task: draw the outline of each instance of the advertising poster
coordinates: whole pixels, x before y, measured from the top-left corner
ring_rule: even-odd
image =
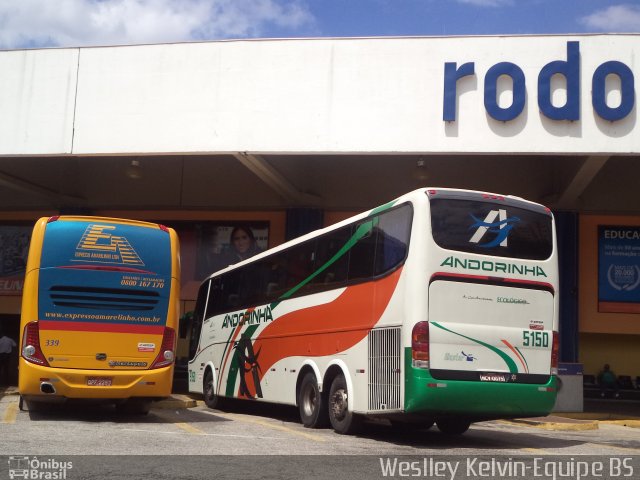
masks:
[[[202,280],[207,276],[230,265],[237,263],[267,249],[268,248],[269,226],[268,222],[211,223],[196,224],[196,240],[197,244],[196,253],[196,274],[198,279]]]
[[[0,295],[21,295],[24,283],[24,278],[32,226],[0,226]]]
[[[598,226],[599,257],[598,282],[598,311],[608,313],[640,313],[640,227],[634,226]]]

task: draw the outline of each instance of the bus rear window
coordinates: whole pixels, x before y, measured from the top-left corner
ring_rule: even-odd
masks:
[[[541,208],[537,209],[513,205],[514,202],[494,202],[478,200],[447,198],[431,198],[431,222],[434,241],[441,247],[446,249],[478,254],[533,260],[544,260],[550,257],[553,249],[552,232],[552,215]]]

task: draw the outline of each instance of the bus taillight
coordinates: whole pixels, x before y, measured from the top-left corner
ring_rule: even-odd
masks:
[[[49,365],[40,347],[39,332],[39,323],[34,321],[27,324],[24,329],[23,336],[22,349],[21,349],[23,358],[29,362],[44,366],[49,366]]]
[[[552,345],[551,360],[551,375],[558,375],[559,353],[559,334],[557,331],[553,331]]]
[[[412,365],[417,368],[429,368],[429,322],[423,321],[418,323],[413,327],[412,334]]]
[[[153,369],[165,367],[173,363],[175,356],[175,330],[171,328],[166,327],[164,333],[160,350],[156,358],[150,368]]]

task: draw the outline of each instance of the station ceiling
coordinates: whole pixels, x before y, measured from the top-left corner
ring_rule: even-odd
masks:
[[[423,186],[465,188],[518,196],[542,203],[554,209],[606,214],[640,214],[640,156],[607,156],[498,155],[340,155],[259,155],[240,153],[233,155],[94,156],[0,157],[0,211],[55,210],[90,212],[104,210],[265,210],[295,207],[315,207],[327,210],[358,211],[371,208],[409,191]]]

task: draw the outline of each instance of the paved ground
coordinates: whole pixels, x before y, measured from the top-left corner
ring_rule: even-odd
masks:
[[[616,424],[640,429],[640,401],[621,399],[594,399],[584,398],[584,412],[553,413],[545,417],[540,417],[511,420],[512,422],[549,430],[591,430],[598,429],[601,422]],[[175,394],[167,400],[155,402],[153,408],[158,409],[179,409],[192,408],[203,403],[198,396],[193,396],[186,394]],[[0,398],[5,395],[18,395],[17,387],[0,387]]]

